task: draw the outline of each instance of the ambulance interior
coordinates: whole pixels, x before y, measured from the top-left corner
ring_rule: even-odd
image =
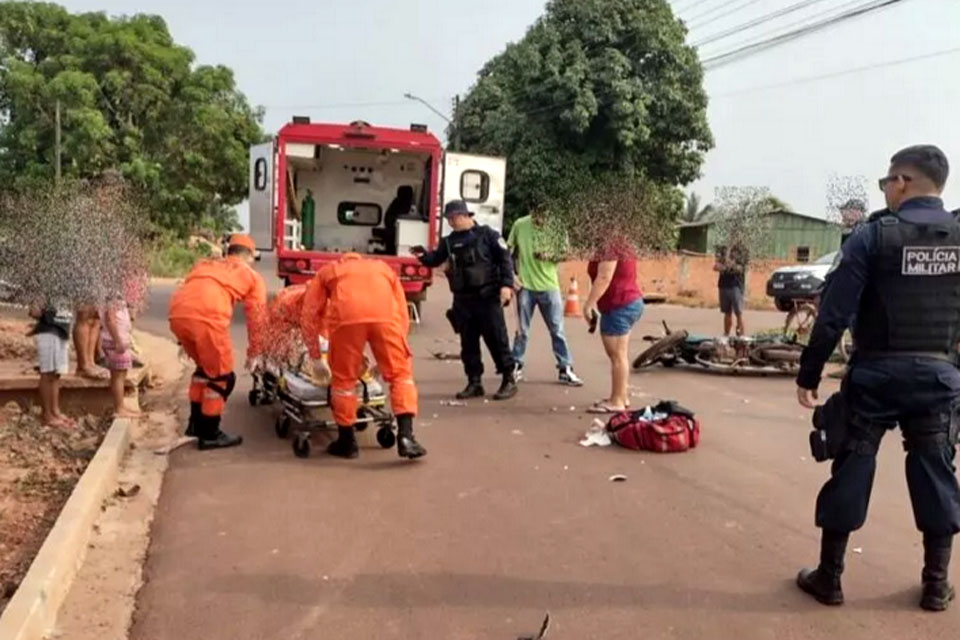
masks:
[[[429,244],[429,194],[433,160],[429,153],[418,154],[409,151],[350,148],[334,145],[288,144],[286,150],[287,209],[285,213],[284,244],[289,249],[334,253],[357,252],[367,254],[408,256],[412,246]],[[315,206],[313,225],[309,224],[310,198]]]

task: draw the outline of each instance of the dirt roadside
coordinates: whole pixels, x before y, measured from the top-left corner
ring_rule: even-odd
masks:
[[[0,407],[0,612],[16,590],[78,480],[96,451],[111,422],[103,417],[90,415],[74,416],[78,427],[68,430],[42,426],[39,416],[39,407],[10,402]],[[0,318],[0,360],[30,370],[35,356],[33,340],[26,335],[31,323],[22,318]]]
[[[132,617],[137,593],[142,583],[142,567],[149,540],[149,535],[168,460],[167,455],[157,455],[154,451],[176,437],[179,425],[173,402],[184,369],[179,357],[177,346],[168,340],[147,334],[137,334],[137,340],[149,357],[151,369],[150,388],[141,401],[146,417],[133,426],[130,436],[130,451],[120,470],[117,491],[104,502],[101,514],[94,527],[85,560],[59,613],[56,631],[51,637],[75,640],[125,640]]]

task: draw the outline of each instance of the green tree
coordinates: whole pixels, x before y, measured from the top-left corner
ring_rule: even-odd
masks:
[[[689,223],[702,221],[709,217],[713,212],[713,205],[708,205],[701,207],[701,200],[699,195],[692,191],[690,194],[686,196],[684,208],[681,221]]]
[[[64,179],[95,177],[108,169],[118,169],[131,184],[146,193],[153,224],[182,233],[202,224],[228,228],[236,219],[232,208],[246,194],[248,146],[262,139],[261,112],[252,108],[236,88],[232,72],[223,66],[195,66],[193,52],[175,43],[161,17],[144,15],[108,19],[103,13],[71,14],[58,5],[28,2],[0,3],[0,109],[4,123],[0,129],[0,177],[5,189],[52,182],[55,173],[55,105],[60,102],[62,130],[62,168]]]
[[[687,184],[698,177],[704,153],[714,144],[706,119],[707,98],[702,86],[703,72],[695,50],[685,43],[686,27],[674,16],[667,0],[550,0],[543,15],[522,38],[484,65],[474,86],[462,102],[456,119],[465,150],[508,156],[507,208],[511,217],[535,209],[587,180],[613,174],[661,185]],[[448,131],[452,140],[458,132],[455,124]]]

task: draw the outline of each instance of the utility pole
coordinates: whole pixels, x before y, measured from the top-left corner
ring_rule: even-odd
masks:
[[[59,186],[61,179],[61,104],[59,98],[56,102],[55,119],[55,184]]]
[[[461,128],[460,105],[460,97],[458,93],[455,97],[454,114],[455,138],[454,143],[456,151],[461,151]]]

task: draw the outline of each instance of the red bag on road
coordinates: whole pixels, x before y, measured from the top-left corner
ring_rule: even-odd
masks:
[[[697,446],[700,439],[700,424],[692,412],[670,401],[665,401],[651,408],[653,414],[667,414],[667,417],[651,420],[644,417],[646,410],[620,413],[612,417],[605,428],[617,444],[630,449],[658,452],[682,452]]]

